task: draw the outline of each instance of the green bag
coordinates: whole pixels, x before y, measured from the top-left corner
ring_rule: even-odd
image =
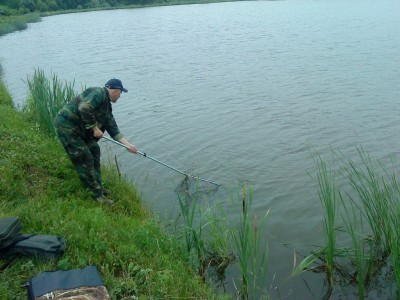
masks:
[[[16,239],[13,245],[3,249],[0,249],[0,258],[4,258],[15,255],[32,256],[41,259],[48,260],[52,260],[57,259],[65,252],[66,242],[64,238],[59,236],[42,234],[20,234]]]
[[[21,231],[21,223],[19,218],[15,216],[11,216],[13,217],[4,217],[0,218],[0,249],[2,249],[10,246],[14,244],[17,238]]]

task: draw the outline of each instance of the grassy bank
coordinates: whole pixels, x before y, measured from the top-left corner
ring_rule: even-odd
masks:
[[[23,30],[27,29],[28,25],[27,24],[29,23],[38,22],[42,19],[39,13],[32,13],[28,14],[22,15],[0,16],[0,36],[8,34],[15,31]]]
[[[180,242],[163,233],[158,223],[142,207],[135,188],[117,175],[117,171],[109,167],[104,174],[104,179],[107,186],[111,191],[116,204],[110,208],[95,203],[83,189],[75,172],[59,142],[50,138],[37,130],[35,124],[28,122],[24,114],[13,109],[10,103],[11,98],[3,85],[0,86],[0,217],[16,215],[21,218],[23,225],[23,233],[31,233],[60,235],[68,241],[66,251],[59,261],[48,262],[22,257],[15,260],[6,259],[0,260],[0,291],[1,299],[25,299],[26,291],[20,286],[31,277],[45,270],[82,268],[88,265],[97,265],[104,281],[114,299],[158,298],[171,298],[175,297],[188,298],[209,299],[218,298],[184,262],[185,252]]]

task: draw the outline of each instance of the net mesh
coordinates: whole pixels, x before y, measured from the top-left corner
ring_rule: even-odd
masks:
[[[175,189],[175,192],[182,194],[182,193],[191,197],[197,197],[201,196],[212,195],[216,192],[217,192],[219,186],[217,184],[201,180],[197,178],[194,178],[189,176],[185,176],[181,182],[179,183]]]

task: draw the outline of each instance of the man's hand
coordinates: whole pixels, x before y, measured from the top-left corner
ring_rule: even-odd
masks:
[[[125,145],[125,146],[129,147],[128,151],[132,153],[137,153],[137,150],[135,146],[129,143],[126,139],[127,138],[122,137],[124,138],[119,139],[119,142]]]
[[[137,151],[136,147],[130,144],[129,145],[130,149],[128,151],[132,153],[137,153]]]
[[[103,132],[96,126],[94,127],[93,128],[93,134],[96,138],[100,138],[99,139],[103,137]]]

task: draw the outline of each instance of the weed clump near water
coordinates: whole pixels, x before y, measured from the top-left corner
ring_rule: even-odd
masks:
[[[30,13],[32,14],[18,15],[4,16],[0,16],[0,36],[8,34],[13,32],[27,29],[28,25],[28,23],[40,22],[41,21],[41,17],[39,13]]]
[[[324,223],[326,245],[314,251],[295,268],[292,275],[297,275],[306,270],[325,272],[327,277],[328,290],[324,298],[329,299],[333,289],[338,285],[340,288],[353,286],[357,289],[353,292],[361,299],[365,299],[369,291],[384,289],[391,285],[396,288],[386,292],[393,293],[395,298],[400,297],[400,268],[398,256],[400,252],[398,243],[400,200],[400,188],[398,179],[395,171],[390,171],[387,166],[378,160],[374,161],[362,148],[358,148],[359,162],[347,160],[337,153],[333,156],[341,163],[337,165],[329,165],[320,158],[317,162],[321,201],[325,218]],[[340,188],[337,183],[340,179],[341,183]]]

